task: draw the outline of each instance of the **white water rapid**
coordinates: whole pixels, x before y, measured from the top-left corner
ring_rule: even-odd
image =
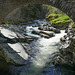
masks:
[[[60,38],[64,36],[65,35],[66,35],[65,31],[63,30],[62,29],[60,34],[55,34],[55,36],[51,38],[48,39],[39,37],[39,36],[31,33],[31,32],[33,29],[33,27],[31,26],[26,28],[27,30],[27,34],[30,36],[38,37],[37,36],[40,38],[38,40],[33,42],[34,45],[32,47],[33,50],[38,50],[40,51],[36,52],[36,56],[35,54],[34,58],[31,59],[31,63],[29,66],[29,64],[24,68],[20,74],[21,75],[42,75],[40,74],[39,74],[41,69],[45,66],[46,66],[46,64],[49,60],[50,62],[49,58],[52,58],[52,54],[58,51],[59,49],[59,45],[58,45],[60,42]],[[38,28],[35,27],[34,29],[36,30]]]

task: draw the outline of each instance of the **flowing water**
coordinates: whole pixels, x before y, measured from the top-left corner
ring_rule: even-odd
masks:
[[[75,72],[68,68],[64,67],[56,67],[52,64],[53,58],[56,57],[54,56],[58,54],[60,46],[60,38],[64,36],[65,35],[66,35],[65,31],[63,30],[62,29],[60,34],[55,34],[55,36],[51,38],[47,39],[46,38],[42,38],[38,35],[33,34],[31,33],[33,29],[36,30],[38,30],[38,27],[36,27],[28,26],[26,29],[27,33],[26,31],[27,35],[37,37],[40,39],[34,41],[30,44],[31,48],[30,54],[32,57],[29,64],[28,64],[24,67],[20,73],[20,75],[75,75]],[[46,23],[45,19],[44,22],[42,20],[41,22],[37,20],[34,20],[40,23]]]
[[[29,55],[32,57],[28,59],[25,63],[26,64],[25,66],[17,67],[12,69],[12,75],[20,75],[18,74],[23,75],[75,75],[75,72],[70,69],[71,68],[61,67],[56,67],[52,64],[54,57],[58,55],[59,50],[60,46],[60,38],[64,36],[65,35],[66,35],[65,31],[63,30],[61,30],[61,33],[57,34],[55,34],[55,36],[51,38],[47,39],[47,38],[40,37],[39,35],[32,34],[31,32],[34,30],[38,30],[38,26],[36,27],[32,27],[32,25],[28,26],[27,26],[23,25],[23,27],[25,26],[26,28],[26,34],[29,36],[31,36],[39,39],[36,40],[36,39],[31,43],[30,44],[31,50],[29,51]],[[16,35],[10,37],[9,34],[9,33],[14,34],[12,31],[12,33],[5,29],[4,30],[3,28],[2,33],[6,35],[4,36],[9,36],[10,38],[17,37]],[[14,44],[10,44],[8,43],[9,46],[11,46],[11,48],[18,49],[22,49],[19,43]],[[36,20],[34,21],[40,23],[42,26],[42,24],[46,24],[47,23],[45,19],[41,21],[40,20]],[[36,23],[34,24],[38,25]],[[14,73],[13,71],[14,69]],[[20,47],[17,47],[18,46]],[[15,48],[16,47],[18,48]]]
[[[36,27],[32,28],[34,27],[30,26],[26,28],[28,36],[29,35],[30,36],[39,37],[39,39],[35,41],[34,40],[31,44],[32,50],[30,54],[31,56],[32,54],[32,57],[30,63],[24,67],[24,68],[20,74],[21,75],[46,75],[45,73],[42,73],[44,67],[48,65],[46,64],[49,63],[53,61],[53,59],[54,55],[58,52],[60,45],[60,38],[64,36],[65,35],[66,35],[65,31],[63,30],[62,29],[60,34],[55,34],[55,36],[51,38],[47,39],[46,38],[42,38],[38,35],[33,34],[30,32],[34,29],[35,30],[39,29]],[[53,69],[54,67],[54,65],[52,64],[50,64],[50,67],[53,67],[52,69],[55,70]],[[52,73],[54,73],[55,72],[51,72],[52,74],[51,75],[56,75]],[[48,74],[47,75],[50,75]]]

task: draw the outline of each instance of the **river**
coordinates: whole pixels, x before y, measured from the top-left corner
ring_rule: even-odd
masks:
[[[60,38],[64,36],[65,34],[66,36],[65,30],[61,30],[61,33],[57,34],[55,34],[55,36],[51,38],[47,39],[48,38],[42,38],[38,35],[33,34],[31,33],[33,29],[36,30],[38,30],[38,27],[27,26],[26,31],[27,35],[37,37],[40,39],[34,41],[30,44],[32,48],[31,52],[30,53],[31,57],[32,56],[30,63],[26,65],[20,73],[20,75],[72,75],[75,73],[69,69],[65,67],[56,67],[52,64],[53,60],[53,58],[57,55],[58,55],[59,50],[60,46]],[[39,20],[35,20],[38,21],[40,23],[46,23],[46,21],[45,20],[40,22]],[[70,74],[69,72],[70,70]]]
[[[29,54],[31,57],[24,63],[27,65],[19,67],[18,67],[14,69],[13,67],[14,70],[12,74],[13,75],[75,75],[75,72],[73,71],[72,70],[70,67],[58,66],[57,67],[53,65],[52,61],[53,62],[54,61],[54,57],[58,55],[59,49],[61,45],[60,42],[60,38],[64,36],[65,34],[66,36],[65,30],[60,30],[62,31],[58,34],[55,34],[55,36],[50,38],[48,38],[40,37],[40,36],[36,34],[34,34],[30,33],[34,30],[38,30],[37,24],[35,23],[36,24],[28,25],[30,26],[22,25],[23,27],[25,26],[26,28],[26,33],[25,31],[26,35],[36,37],[34,38],[38,38],[36,41],[36,39],[30,43],[31,51],[30,49]],[[41,24],[45,23],[43,24],[47,23],[45,19],[41,21],[39,20],[35,20],[35,22],[37,22]],[[17,46],[19,45],[14,44],[16,48],[17,47],[18,48]],[[32,25],[36,25],[36,28],[35,26],[33,27]],[[3,32],[5,33],[4,30]],[[13,47],[12,44],[11,46]],[[20,50],[20,45],[19,48]]]
[[[43,74],[41,73],[43,69],[47,64],[48,62],[49,64],[53,59],[54,53],[57,52],[58,52],[60,44],[60,38],[66,34],[65,31],[62,30],[60,34],[56,34],[55,37],[49,38],[51,39],[42,38],[38,37],[40,38],[36,41],[33,41],[33,43],[31,43],[33,53],[32,51],[32,53],[36,55],[32,57],[30,64],[29,64],[24,68],[20,74],[21,75],[42,75],[40,74],[45,75],[47,74]],[[53,67],[55,65],[51,64],[50,65],[50,67]],[[52,73],[51,75],[53,75]]]

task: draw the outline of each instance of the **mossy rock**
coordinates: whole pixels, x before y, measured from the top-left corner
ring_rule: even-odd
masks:
[[[61,14],[51,14],[47,16],[46,19],[48,21],[54,20],[54,19],[59,17]]]
[[[7,67],[7,63],[5,59],[1,56],[0,57],[0,69],[3,69]]]
[[[65,14],[51,14],[46,17],[48,21],[49,20],[52,24],[66,24],[67,23],[68,24],[72,22],[71,18]]]

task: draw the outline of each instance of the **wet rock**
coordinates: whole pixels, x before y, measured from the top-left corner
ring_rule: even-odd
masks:
[[[54,33],[52,32],[44,31],[40,31],[40,34],[42,34],[46,35],[50,37],[53,37],[54,35]]]
[[[40,33],[40,36],[46,38],[50,38],[50,36],[45,34]]]
[[[49,27],[49,31],[52,31],[56,28],[53,27]]]
[[[60,38],[61,43],[62,42],[65,42],[66,41],[64,37]]]
[[[49,24],[43,24],[38,26],[40,27],[37,29],[47,31],[52,31],[56,33],[60,33],[60,30],[53,27]]]
[[[30,44],[24,43],[22,43],[23,47],[24,47],[26,52],[29,54],[29,52],[31,49],[29,45]]]
[[[15,32],[18,38],[17,37],[17,42],[27,42],[28,43],[34,40],[34,38],[29,36],[25,36],[24,34],[20,34],[19,32]]]
[[[43,26],[43,30],[46,31],[48,30],[48,26]]]
[[[56,33],[60,33],[60,30],[53,27],[49,27],[49,31],[52,31]]]
[[[69,24],[66,24],[62,23],[64,24],[58,23],[60,24],[56,23],[58,24],[52,24],[53,27],[57,29],[64,30],[64,29],[68,29]]]
[[[42,37],[49,38],[54,36],[54,33],[52,32],[39,30],[37,31],[35,31],[35,30],[31,32],[34,34],[36,34],[41,36]]]
[[[59,56],[55,58],[55,62],[52,64],[57,65],[61,65],[66,64],[66,61]]]
[[[51,27],[51,24],[47,23],[45,24],[40,24],[38,28],[40,30],[49,31],[49,27]]]
[[[61,30],[57,29],[52,30],[56,33],[60,33],[60,31]]]
[[[16,29],[11,28],[13,29],[11,30],[7,28],[2,28],[1,31],[0,41],[1,40],[0,42],[3,43],[3,42],[6,43],[6,42],[11,43],[24,42],[28,42],[28,43],[34,40],[34,38],[29,36],[24,35],[23,32],[25,31],[22,32],[21,30],[20,32],[18,28]],[[12,32],[12,30],[13,30],[13,31]],[[15,31],[16,30],[18,31]]]
[[[32,34],[35,34],[39,35],[39,31],[34,31],[36,30],[32,31]]]
[[[25,50],[21,43],[10,44],[10,43],[7,44],[6,43],[0,44],[1,50],[0,48],[1,52],[0,55],[1,53],[6,61],[7,62],[11,63],[15,65],[24,65],[25,61],[26,60],[27,60],[29,56],[28,55],[25,51]]]
[[[0,31],[0,37],[4,38],[5,37]]]
[[[7,64],[7,63],[4,57],[1,53],[1,48],[0,50],[0,69],[4,69],[4,68],[8,67]]]
[[[68,33],[68,29],[67,30],[66,28],[65,33]]]
[[[43,30],[43,25],[39,25],[38,29],[41,30]]]
[[[51,27],[51,24],[49,23],[45,24],[49,27]]]
[[[58,57],[55,58],[55,60],[54,64],[57,65],[57,64],[60,65],[68,65],[74,68],[75,66],[75,36],[74,35],[75,33],[73,33],[73,28],[71,32],[70,32],[62,38],[60,39],[61,41],[61,46],[59,50],[60,53]],[[70,33],[71,33],[71,34],[70,35]]]
[[[27,51],[31,49],[30,48],[29,45],[24,42],[27,42],[28,43],[34,39],[33,37],[27,36],[22,33],[20,33],[22,32],[18,30],[20,29],[16,28],[17,31],[16,32],[14,28],[11,29],[13,30],[11,30],[7,28],[1,28],[0,31],[1,29],[0,42],[0,69],[6,67],[8,67],[7,64],[10,63],[14,65],[24,65],[26,60],[30,57],[31,56],[29,56]]]
[[[7,39],[5,38],[0,37],[0,43],[6,43],[7,41]]]
[[[1,32],[3,36],[11,39],[16,38],[17,38],[17,35],[12,31],[8,29],[4,28],[3,29],[2,27]]]

